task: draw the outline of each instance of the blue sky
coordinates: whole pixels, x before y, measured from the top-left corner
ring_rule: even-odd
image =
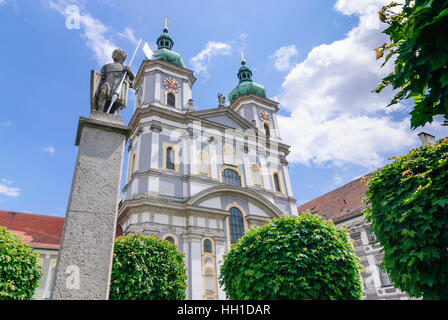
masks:
[[[373,48],[386,41],[376,13],[385,0],[255,1],[134,1],[0,0],[0,57],[3,65],[0,81],[2,96],[0,119],[0,209],[64,216],[68,199],[77,151],[74,142],[79,116],[89,116],[89,78],[91,69],[99,69],[109,58],[112,48],[121,47],[131,56],[137,38],[143,38],[153,49],[167,17],[170,34],[174,40],[174,50],[181,53],[188,68],[193,69],[198,79],[193,88],[193,96],[197,109],[216,108],[218,91],[228,95],[237,83],[236,75],[240,60],[240,51],[244,49],[247,65],[252,69],[254,81],[265,86],[269,97],[280,102],[279,120],[283,142],[291,145],[290,172],[294,193],[299,205],[386,164],[389,156],[407,153],[409,149],[421,145],[416,135],[421,131],[432,133],[439,139],[448,135],[447,129],[440,126],[438,118],[431,126],[410,131],[407,105],[385,108],[392,94],[390,90],[378,95],[369,93],[382,77],[390,71],[391,66],[380,68],[381,62],[376,61]],[[78,7],[81,19],[79,29],[66,28],[67,8],[70,4]],[[140,50],[132,67],[135,73],[145,55]],[[126,124],[130,118],[133,110],[131,106],[121,113]]]

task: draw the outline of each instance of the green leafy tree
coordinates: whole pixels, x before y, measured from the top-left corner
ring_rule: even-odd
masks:
[[[404,99],[414,98],[414,107],[411,113],[411,128],[416,128],[432,122],[434,116],[443,115],[447,125],[448,112],[448,0],[405,0],[404,3],[392,2],[383,8],[379,13],[380,20],[389,25],[383,32],[388,35],[390,40],[376,49],[377,53],[377,59],[381,58],[386,52],[384,64],[392,57],[396,58],[394,71],[386,77],[382,81],[375,91],[379,93],[386,87],[390,85],[395,89],[399,89],[389,105],[397,104]]]
[[[187,278],[184,263],[183,254],[177,250],[176,246],[165,240],[159,238],[155,236],[145,237],[140,234],[131,235],[117,238],[115,242],[109,299],[114,300],[176,300],[185,299],[185,293],[187,286],[186,280]]]
[[[368,189],[366,193],[370,207],[365,210],[368,221],[372,222],[371,229],[384,249],[384,258],[381,267],[386,270],[397,287],[414,297],[422,297],[426,299],[448,299],[448,137],[433,145],[429,145],[413,150],[408,154],[399,158],[394,157],[395,161],[374,172],[371,178],[367,181]]]
[[[224,261],[221,268],[220,283],[230,299],[361,299],[362,295],[362,285],[360,276],[361,266],[346,231],[336,228],[332,221],[326,221],[316,215],[304,213],[299,216],[274,219],[263,226],[253,228],[237,242],[232,245],[231,249],[224,257]]]
[[[40,266],[38,262],[38,254],[31,248],[19,237],[7,231],[5,227],[0,227],[0,300],[28,300],[32,298],[36,289],[39,285],[39,282],[42,275]]]

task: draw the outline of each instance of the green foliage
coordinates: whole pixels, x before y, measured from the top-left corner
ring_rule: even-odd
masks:
[[[382,32],[389,36],[390,40],[376,49],[377,53],[377,59],[381,58],[386,53],[384,64],[392,57],[396,58],[394,72],[383,79],[381,83],[375,91],[379,93],[386,87],[390,85],[395,89],[400,89],[391,101],[390,105],[398,103],[403,99],[414,98],[414,107],[411,113],[411,127],[416,128],[432,122],[434,116],[443,115],[447,124],[448,117],[448,0],[405,0],[404,5],[393,2],[383,8],[379,13],[380,20],[390,26]],[[399,13],[395,13],[396,9],[403,9]]]
[[[399,158],[394,157],[395,161],[374,172],[371,179],[367,182],[368,188],[366,193],[368,198],[367,203],[371,205],[365,212],[368,220],[372,222],[371,228],[384,249],[383,267],[389,274],[395,285],[412,296],[428,299],[448,299],[448,137],[433,145],[429,145],[413,150],[408,154]]]
[[[35,251],[22,241],[22,239],[7,231],[5,227],[0,227],[0,300],[28,300],[32,298],[36,289],[39,285],[39,281],[42,275],[38,261],[38,256]]]
[[[346,231],[336,228],[331,221],[326,221],[316,215],[304,213],[297,217],[284,217],[270,221],[263,226],[253,228],[237,242],[225,256],[220,275],[220,284],[224,286],[227,296],[232,299],[360,299],[362,295],[362,285],[360,276],[361,266]]]
[[[131,236],[120,237],[115,240],[113,263],[111,278],[110,297],[111,300],[176,300],[185,299],[185,293],[187,285],[186,280],[187,279],[183,256],[174,245],[167,241],[153,236],[145,237],[140,234],[130,235]]]

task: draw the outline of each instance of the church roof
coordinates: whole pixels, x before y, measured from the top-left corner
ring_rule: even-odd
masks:
[[[64,222],[64,218],[60,217],[51,216],[9,211],[0,211],[0,225],[6,227],[7,231],[11,232],[20,237],[31,247],[35,248],[58,249],[62,233]]]
[[[46,249],[59,249],[64,223],[64,217],[59,217],[39,214],[10,211],[4,211],[0,210],[0,226],[6,227],[6,230],[22,238],[26,244],[33,248]],[[116,237],[122,235],[121,229],[117,223]]]
[[[162,60],[171,63],[180,67],[185,68],[185,65],[182,58],[180,54],[169,49],[165,48],[160,48],[153,53],[153,59],[156,60]],[[145,60],[149,60],[146,57]]]
[[[304,204],[297,207],[298,213],[299,213],[309,210],[314,214],[318,214],[326,219],[330,219],[335,223],[341,222],[362,215],[362,210],[366,208],[366,204],[364,204],[362,199],[364,198],[367,187],[361,180],[370,178],[370,174],[355,180],[345,185],[327,193]]]

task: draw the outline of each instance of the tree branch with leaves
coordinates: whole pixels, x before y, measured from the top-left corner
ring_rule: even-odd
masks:
[[[444,117],[444,125],[448,125],[448,0],[405,0],[404,3],[392,2],[381,9],[378,18],[389,26],[382,32],[390,36],[388,41],[375,49],[377,59],[384,58],[383,67],[391,58],[395,58],[395,66],[394,71],[384,78],[374,91],[379,93],[388,86],[399,90],[395,95],[388,106],[396,104],[407,99],[414,98],[414,105],[411,113],[411,129],[416,128],[432,122],[434,117],[440,115]]]

